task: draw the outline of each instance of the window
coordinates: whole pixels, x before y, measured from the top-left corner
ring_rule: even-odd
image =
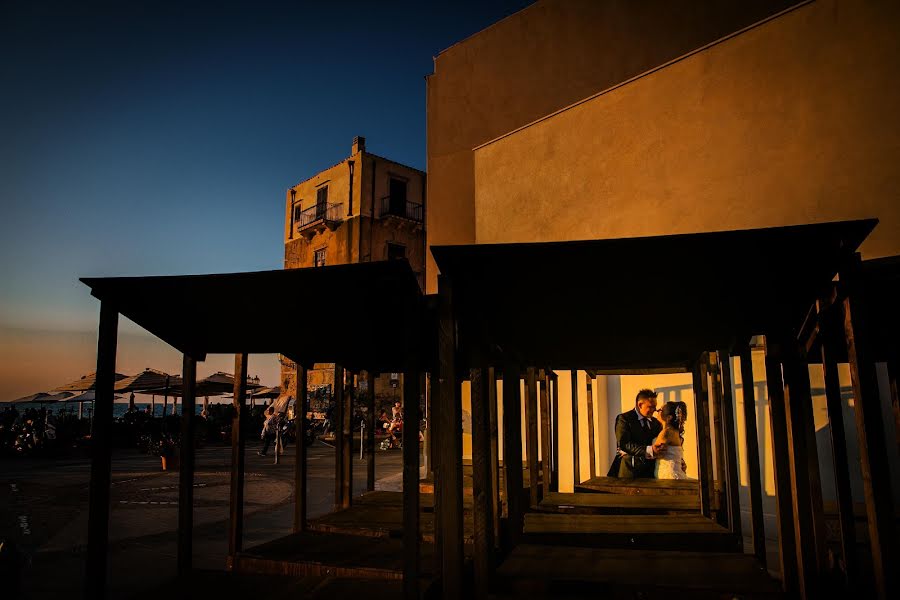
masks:
[[[391,243],[387,243],[387,260],[404,260],[406,257],[406,247],[401,244]]]
[[[317,189],[316,204],[316,218],[323,218],[325,215],[327,207],[328,195],[328,186],[324,186]]]
[[[299,223],[302,211],[302,205],[298,204],[294,206],[294,221],[295,223]]]
[[[326,265],[326,248],[321,248],[314,251],[314,267],[322,267]]]
[[[392,176],[389,183],[390,196],[389,205],[389,213],[404,217],[406,216],[407,188],[407,181],[396,178]]]

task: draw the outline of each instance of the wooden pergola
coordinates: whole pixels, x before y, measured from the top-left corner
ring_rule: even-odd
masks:
[[[432,251],[440,269],[438,309],[439,386],[433,434],[439,568],[445,598],[461,597],[463,576],[462,530],[463,516],[460,386],[463,379],[471,380],[475,596],[486,598],[500,560],[511,556],[522,539],[541,534],[546,542],[556,523],[559,539],[568,539],[591,519],[530,513],[544,495],[557,490],[556,402],[551,393],[554,371],[573,370],[584,370],[594,373],[646,373],[689,372],[693,374],[699,454],[699,489],[702,523],[697,521],[697,539],[723,539],[733,552],[741,552],[738,465],[729,356],[740,356],[742,381],[753,381],[749,342],[756,336],[765,336],[770,425],[773,440],[781,569],[785,591],[807,598],[821,596],[828,568],[808,369],[820,330],[834,331],[835,358],[825,360],[829,407],[835,399],[836,360],[842,356],[851,366],[875,587],[880,598],[892,598],[897,591],[891,560],[897,557],[886,446],[875,375],[875,360],[891,360],[896,374],[896,335],[878,336],[879,317],[892,318],[896,333],[896,305],[866,308],[874,299],[856,250],[877,223],[876,219],[752,230],[595,241],[433,247]],[[765,548],[757,436],[746,435],[752,538],[756,559],[765,566]],[[527,497],[523,492],[520,381],[525,378],[525,462],[529,478]],[[757,431],[753,386],[744,386],[744,414],[748,431]],[[503,468],[498,461],[497,405],[503,404]],[[846,456],[835,460],[837,486],[849,485]],[[833,434],[843,430],[840,413],[828,408]],[[717,473],[713,472],[711,429],[716,432]],[[542,457],[538,456],[538,413],[543,431]],[[723,484],[723,501],[718,505],[713,480]],[[824,309],[840,313],[839,325],[828,321]],[[498,398],[495,373],[502,374],[503,394]],[[497,472],[506,471],[502,490]],[[547,548],[547,561],[552,563],[552,546]]]
[[[179,575],[189,572],[192,566],[194,452],[191,441],[197,389],[196,363],[215,353],[235,354],[234,399],[228,565],[238,567],[243,551],[244,455],[247,432],[247,360],[250,353],[280,353],[297,363],[298,390],[306,390],[306,372],[315,363],[335,363],[336,433],[335,506],[348,507],[352,501],[352,412],[349,376],[366,370],[371,391],[376,372],[404,372],[403,396],[406,420],[418,424],[420,377],[426,358],[423,349],[434,345],[423,339],[423,299],[415,275],[404,260],[314,268],[230,274],[148,277],[82,278],[101,302],[98,347],[85,598],[104,598],[106,591],[111,467],[111,442],[118,316],[122,314],[183,353],[183,404],[177,557]],[[419,563],[419,429],[414,425],[403,428],[403,584],[406,598],[418,595]],[[305,417],[304,405],[298,404],[296,454],[294,532],[303,532],[307,527]],[[370,394],[368,438],[368,488],[374,489],[374,394]],[[249,289],[279,290],[266,298],[245,293]],[[298,401],[306,397],[298,391]]]

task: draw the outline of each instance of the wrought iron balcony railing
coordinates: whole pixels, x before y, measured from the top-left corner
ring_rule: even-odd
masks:
[[[296,222],[296,227],[299,232],[317,224],[322,224],[327,225],[337,223],[343,219],[342,210],[343,203],[328,203],[324,204],[318,204],[302,211],[299,216]]]
[[[422,204],[410,202],[403,199],[387,196],[380,199],[379,213],[381,217],[389,216],[393,216],[405,219],[419,223],[423,222],[423,208]]]

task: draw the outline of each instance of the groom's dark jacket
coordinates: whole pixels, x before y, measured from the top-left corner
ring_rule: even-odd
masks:
[[[658,436],[662,428],[659,422],[653,417],[649,418],[650,425],[649,432],[642,427],[637,412],[633,409],[617,416],[615,423],[615,431],[618,448],[622,450],[628,455],[623,458],[617,454],[608,473],[609,477],[632,478],[653,478],[655,461],[646,459],[646,448],[653,444],[653,440]]]

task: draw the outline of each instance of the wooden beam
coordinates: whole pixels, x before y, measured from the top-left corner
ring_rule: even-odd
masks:
[[[504,430],[503,440],[507,507],[508,540],[511,548],[518,544],[523,534],[524,522],[522,456],[521,421],[521,393],[519,383],[519,369],[514,365],[506,365],[503,374],[503,412]]]
[[[179,498],[178,502],[179,514],[178,522],[177,571],[179,576],[187,575],[192,569],[193,498],[194,472],[194,442],[196,398],[196,360],[184,353],[182,378],[183,384],[179,478]]]
[[[708,360],[705,355],[698,360],[693,369],[693,387],[697,425],[698,463],[698,470],[700,486],[701,514],[710,518],[712,511],[711,503],[715,493],[712,472],[712,460],[709,416],[709,400],[706,371]]]
[[[353,394],[355,389],[356,373],[344,370],[346,381],[344,386],[342,424],[343,434],[342,441],[343,445],[342,454],[342,493],[341,498],[342,508],[348,508],[352,505],[353,485],[353,429]]]
[[[308,369],[297,361],[296,374],[296,379],[295,424],[296,437],[294,487],[294,511],[293,532],[297,533],[307,530],[307,467],[306,429],[308,374]]]
[[[738,548],[742,550],[742,530],[740,506],[740,496],[739,459],[737,450],[734,399],[732,389],[732,374],[729,354],[725,349],[718,353],[722,387],[722,436],[726,465],[726,489],[728,504],[729,528],[736,535]]]
[[[794,534],[794,517],[790,470],[787,463],[788,455],[788,445],[784,391],[781,363],[775,353],[774,344],[767,336],[765,361],[769,411],[769,423],[772,440],[773,467],[776,492],[776,511],[778,535],[780,568],[784,590],[789,596],[797,595],[799,588],[796,555],[796,542]]]
[[[85,599],[106,598],[107,590],[108,538],[110,504],[112,433],[117,337],[118,311],[108,302],[101,302],[98,332],[98,342],[93,425],[91,440],[91,477],[89,485],[89,505],[87,550],[84,595]]]
[[[548,391],[549,377],[546,372],[539,382],[540,423],[541,429],[540,439],[541,445],[542,485],[542,498],[547,496],[550,492],[551,470],[551,445],[550,403]]]
[[[856,550],[856,541],[850,471],[843,414],[843,404],[840,386],[838,366],[834,347],[827,330],[822,337],[821,353],[829,427],[831,439],[833,466],[837,501],[841,549],[845,572],[847,590],[855,589],[860,584]]]
[[[713,447],[715,454],[715,459],[714,479],[724,490],[727,484],[726,473],[725,447],[723,437],[722,398],[722,386],[721,375],[719,371],[718,354],[714,352],[709,352],[708,357],[710,405],[712,415],[711,430],[715,432],[715,443]],[[716,517],[718,522],[724,527],[728,527],[728,517],[726,507],[720,505],[718,496],[713,504],[717,506]]]
[[[570,373],[571,381],[572,421],[573,471],[574,486],[578,486],[581,482],[580,473],[580,437],[578,415],[578,385],[577,370],[572,369]]]
[[[587,384],[587,410],[588,432],[589,468],[590,478],[592,479],[597,476],[596,467],[595,425],[594,420],[593,383],[593,379],[588,373]]]
[[[402,431],[403,451],[403,581],[402,585],[404,600],[416,600],[419,595],[420,560],[419,551],[420,531],[419,456],[420,452],[419,441],[420,402],[419,392],[420,388],[419,373],[409,366],[403,376],[403,412],[404,426]]]
[[[367,483],[366,487],[367,491],[375,491],[375,430],[376,424],[375,409],[375,373],[370,370],[366,372],[367,396],[366,437],[365,445],[366,449],[367,471]]]
[[[344,499],[344,451],[345,447],[344,440],[344,412],[345,408],[344,395],[345,380],[344,369],[341,365],[335,364],[334,375],[333,400],[335,404],[334,421],[335,442],[334,447],[335,454],[334,485],[334,511],[345,508],[343,503]]]
[[[492,499],[491,438],[488,404],[492,382],[488,368],[470,370],[471,392],[472,432],[473,500],[474,539],[473,552],[474,574],[474,598],[488,598],[490,582],[493,569],[494,538],[494,511]]]
[[[822,593],[821,580],[826,570],[825,565],[826,548],[825,541],[824,511],[821,490],[807,362],[789,342],[782,347],[782,362],[784,374],[784,394],[788,442],[788,459],[793,497],[794,528],[796,544],[800,591],[801,597],[816,598]]]
[[[751,536],[754,554],[761,565],[766,566],[767,560],[764,519],[762,500],[762,490],[755,391],[751,349],[748,344],[741,348],[739,356],[741,365],[741,377],[743,397],[743,409],[745,428],[745,452],[747,458],[751,521]]]
[[[247,383],[247,368],[248,354],[235,354],[233,401],[234,414],[232,426],[232,442],[230,498],[229,541],[229,565],[233,566],[236,555],[242,551],[244,510],[245,447],[246,443],[247,413],[246,401]]]
[[[500,534],[499,530],[502,507],[500,498],[499,437],[496,373],[494,367],[489,367],[484,375],[487,381],[487,403],[489,419],[491,488],[493,539],[495,547],[499,544]]]
[[[529,474],[529,500],[531,508],[536,508],[540,501],[539,491],[538,444],[538,416],[536,372],[534,367],[528,367],[526,371],[526,388],[525,409],[527,466]]]
[[[440,514],[435,516],[441,520],[441,577],[443,598],[458,598],[462,596],[463,574],[463,519],[462,430],[461,397],[456,361],[456,322],[453,303],[453,295],[450,278],[439,275],[439,313],[438,326],[440,395],[438,404],[439,412],[437,427],[440,441],[437,451],[440,455],[438,466],[440,477],[436,479],[436,496],[440,495]]]
[[[845,283],[844,316],[844,329],[855,401],[855,414],[862,476],[876,593],[882,599],[899,596],[896,571],[897,552],[896,529],[893,508],[888,453],[881,410],[874,356],[869,343],[870,330],[877,324],[867,322],[870,316],[866,310],[866,299],[861,277],[859,256],[857,254],[839,274],[840,280]]]
[[[551,408],[551,436],[552,440],[551,457],[551,480],[550,487],[551,491],[558,492],[559,480],[559,409],[558,386],[558,376],[550,370],[550,376],[548,380],[548,386],[552,386],[550,390]]]

